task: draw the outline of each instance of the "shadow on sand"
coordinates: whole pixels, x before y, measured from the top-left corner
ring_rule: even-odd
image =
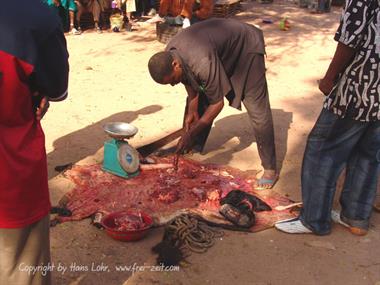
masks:
[[[48,164],[49,178],[53,177],[58,173],[54,171],[54,167],[58,165],[64,165],[70,163],[74,163],[86,157],[95,153],[98,149],[102,147],[104,142],[109,139],[108,135],[104,132],[102,128],[105,123],[120,121],[130,123],[137,119],[140,115],[148,115],[160,111],[163,107],[159,105],[151,105],[135,111],[129,111],[117,113],[93,124],[57,139],[53,144],[55,150],[47,154]]]

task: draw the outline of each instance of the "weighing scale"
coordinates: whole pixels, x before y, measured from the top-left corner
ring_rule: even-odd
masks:
[[[138,131],[136,127],[130,124],[122,122],[111,122],[104,125],[103,129],[112,139],[104,143],[104,151],[103,170],[124,178],[130,178],[135,176],[139,174],[139,153],[129,144],[127,140],[133,137]]]

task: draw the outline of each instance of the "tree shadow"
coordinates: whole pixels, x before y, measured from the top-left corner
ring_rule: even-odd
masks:
[[[208,153],[216,150],[220,150],[225,143],[236,137],[239,141],[239,143],[233,147],[218,153],[204,160],[204,162],[212,163],[212,162],[224,165],[228,165],[232,158],[234,153],[241,151],[249,147],[255,140],[255,136],[247,113],[242,113],[244,114],[233,115],[223,118],[215,122],[215,125],[212,129],[203,153]],[[287,151],[288,131],[293,120],[293,116],[291,112],[286,112],[281,109],[272,109],[274,125],[275,139],[277,159],[277,165],[278,171],[280,171]]]
[[[58,165],[63,165],[76,162],[86,157],[95,153],[98,149],[102,147],[104,142],[109,139],[108,135],[104,132],[102,128],[105,123],[120,121],[130,123],[137,119],[141,115],[148,115],[162,110],[162,106],[158,105],[150,105],[135,111],[127,111],[114,114],[97,122],[55,140],[53,144],[54,150],[47,155],[49,179],[57,174],[53,168]]]

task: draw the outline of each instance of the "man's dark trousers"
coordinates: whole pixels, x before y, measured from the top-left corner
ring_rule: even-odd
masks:
[[[262,164],[263,168],[269,170],[276,170],[276,158],[274,138],[274,132],[272,115],[270,107],[269,97],[265,72],[265,64],[263,55],[255,55],[255,56],[251,64],[251,69],[248,76],[249,83],[244,91],[244,97],[242,101],[247,110],[253,129],[256,139],[258,151]],[[196,140],[194,149],[197,150],[202,151],[205,144],[211,128],[211,126],[201,133]],[[198,111],[198,112],[201,117],[209,105],[207,98],[200,93]]]
[[[324,235],[331,231],[331,213],[337,180],[342,170],[346,167],[346,176],[343,190],[340,199],[342,210],[341,214],[342,220],[352,226],[367,229],[369,225],[369,220],[374,200],[376,195],[377,179],[380,168],[380,121],[372,122],[361,122],[348,118],[340,118],[331,111],[323,109],[314,127],[309,135],[303,161],[302,172],[302,190],[303,208],[300,218],[304,225],[310,229],[316,234]]]

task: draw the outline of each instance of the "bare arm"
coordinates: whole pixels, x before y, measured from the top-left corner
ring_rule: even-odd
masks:
[[[205,112],[199,120],[195,122],[191,125],[189,130],[185,130],[185,132],[179,142],[177,146],[177,151],[176,149],[177,154],[183,153],[186,150],[190,149],[195,138],[203,129],[212,124],[213,121],[220,112],[224,106],[224,102],[225,101],[221,100],[216,103],[211,105],[207,108]],[[178,157],[177,160],[178,162]]]
[[[339,42],[333,58],[327,71],[323,79],[320,81],[319,88],[323,93],[323,94],[328,95],[332,90],[338,78],[339,74],[343,72],[344,70],[352,60],[355,55],[356,50]]]
[[[185,85],[186,90],[188,95],[187,98],[186,108],[184,118],[184,126],[185,132],[189,130],[192,124],[199,120],[198,107],[198,93],[189,86]]]
[[[206,127],[212,124],[213,121],[221,111],[222,110],[224,105],[224,101],[222,100],[212,105],[208,107],[203,115],[198,121],[189,131],[191,137],[195,137],[196,136]]]
[[[185,130],[186,132],[190,131],[193,137],[197,135],[203,128],[211,124],[216,117],[221,111],[224,105],[223,99],[216,103],[209,106],[204,113],[201,118],[199,118],[198,109],[198,100],[199,96],[197,92],[187,85],[185,85],[186,90],[188,95],[187,100],[187,111],[185,117]]]

